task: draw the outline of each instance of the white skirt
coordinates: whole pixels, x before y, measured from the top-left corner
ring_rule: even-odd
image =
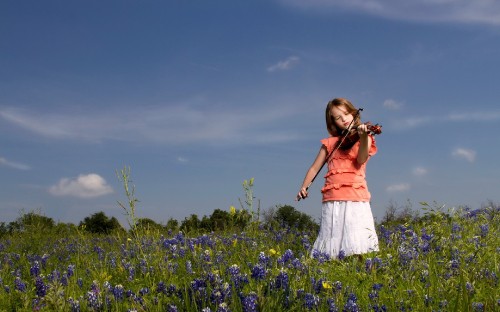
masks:
[[[339,201],[329,201],[323,203],[322,210],[320,230],[317,238],[313,246],[313,250],[315,249],[320,252],[329,254],[331,258],[335,258],[356,254],[362,254],[374,251],[378,251],[378,238],[375,229],[373,216],[369,202]]]

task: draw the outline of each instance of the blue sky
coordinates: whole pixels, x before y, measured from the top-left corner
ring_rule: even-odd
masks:
[[[296,193],[327,132],[323,115],[328,100],[344,96],[363,109],[362,120],[383,124],[383,133],[376,138],[380,152],[369,161],[367,173],[374,215],[380,219],[389,205],[420,207],[419,201],[449,208],[464,205],[476,208],[490,201],[499,202],[500,168],[498,164],[500,119],[500,2],[460,0],[370,1],[359,0],[147,1],[1,1],[0,12],[0,221],[11,222],[23,212],[37,211],[57,221],[77,223],[99,210],[127,224],[117,201],[126,200],[116,171],[129,166],[138,202],[137,215],[165,223],[171,217],[181,221],[190,214],[209,215],[217,208],[227,210],[244,198],[242,181],[255,178],[254,194],[262,209],[288,204],[316,218],[320,217],[322,172],[312,187],[310,199],[294,203]]]

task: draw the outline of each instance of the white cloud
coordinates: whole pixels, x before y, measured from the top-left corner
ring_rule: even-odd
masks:
[[[391,19],[408,20],[428,22],[448,22],[471,23],[483,23],[487,24],[500,25],[500,2],[495,0],[414,0],[410,1],[392,0],[310,0],[306,1],[300,0],[278,0],[282,3],[304,9],[314,9],[324,11],[329,9],[338,11],[342,10],[346,11],[359,12]]]
[[[288,70],[295,66],[299,61],[300,60],[299,57],[295,56],[290,56],[285,60],[277,63],[268,67],[267,70],[268,72],[272,72],[280,70]]]
[[[20,163],[10,161],[4,158],[0,157],[0,165],[2,165],[16,169],[23,170],[27,170],[31,169],[30,166]]]
[[[181,163],[187,163],[188,161],[189,160],[181,156],[180,155],[177,159],[178,162]]]
[[[417,167],[413,169],[413,174],[416,176],[423,176],[427,174],[428,172],[429,171],[425,168],[421,167]]]
[[[402,103],[392,99],[388,99],[384,101],[383,106],[388,109],[395,110],[396,110],[400,109],[403,105]]]
[[[387,192],[399,192],[408,191],[410,188],[410,184],[406,183],[399,183],[401,184],[396,184],[388,186],[386,189]]]
[[[470,162],[474,162],[475,161],[476,153],[475,151],[468,149],[460,148],[456,148],[452,153],[453,156],[460,158],[462,158]]]
[[[113,140],[127,142],[150,142],[172,144],[189,144],[193,143],[222,144],[232,143],[241,144],[263,144],[292,141],[301,136],[299,130],[285,129],[278,124],[285,122],[289,123],[292,117],[300,117],[300,110],[290,105],[286,111],[279,106],[265,105],[254,107],[217,106],[202,99],[194,99],[183,103],[166,103],[162,106],[146,107],[142,106],[132,107],[119,107],[108,110],[89,110],[84,113],[56,113],[49,110],[43,111],[29,111],[12,107],[4,108],[0,107],[0,118],[17,126],[48,138],[94,142],[102,142],[108,140]],[[273,103],[287,102],[282,100],[274,101],[269,100]]]
[[[447,120],[452,121],[480,121],[478,122],[487,121],[493,121],[500,120],[500,111],[493,111],[489,112],[484,112],[462,113],[457,113],[451,114],[446,117]]]
[[[113,190],[102,177],[97,174],[92,173],[85,175],[80,175],[76,178],[62,178],[58,184],[54,185],[49,188],[49,192],[53,195],[58,196],[72,196],[82,198],[92,198],[102,196],[113,192]]]

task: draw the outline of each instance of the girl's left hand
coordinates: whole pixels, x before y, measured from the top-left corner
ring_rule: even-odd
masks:
[[[366,137],[368,134],[368,130],[367,125],[363,124],[362,124],[358,126],[356,130],[357,130],[357,131],[361,138],[362,137]]]

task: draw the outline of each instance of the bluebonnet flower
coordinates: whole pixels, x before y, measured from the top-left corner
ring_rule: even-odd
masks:
[[[93,291],[89,291],[86,293],[86,297],[87,301],[89,307],[95,310],[99,310],[101,308],[101,304],[99,303],[99,299],[97,293]]]
[[[43,279],[39,276],[37,278],[36,276],[35,285],[36,293],[38,297],[45,297],[46,294],[49,287],[44,283]]]
[[[80,304],[78,300],[74,300],[71,296],[68,300],[69,305],[70,307],[70,311],[73,312],[80,312]]]
[[[346,304],[344,306],[343,311],[350,312],[356,312],[360,311],[359,307],[356,302],[357,302],[357,298],[354,293],[350,293],[348,296]]]
[[[131,266],[130,266],[128,270],[129,272],[128,280],[131,281],[134,279],[135,275],[135,268]]]
[[[288,289],[289,283],[289,279],[288,274],[284,271],[280,271],[280,272],[276,277],[274,283],[274,288],[277,289]]]
[[[373,284],[372,289],[376,291],[380,291],[383,286],[383,284],[379,283],[375,283],[377,284]]]
[[[67,276],[70,277],[74,275],[74,273],[75,265],[70,264],[69,266],[68,264],[67,272]]]
[[[81,289],[83,286],[83,282],[82,278],[78,278],[77,280],[77,284]]]
[[[489,231],[489,225],[488,224],[484,224],[480,225],[480,227],[481,232],[480,235],[482,237],[486,237]]]
[[[170,304],[167,306],[167,310],[165,311],[170,312],[177,312],[178,310],[177,306],[173,305],[174,304]]]
[[[164,282],[162,281],[161,281],[157,284],[156,291],[158,293],[166,293],[166,286]]]
[[[30,275],[35,277],[39,276],[40,272],[40,265],[38,261],[34,261],[34,262],[30,269]]]
[[[317,308],[320,300],[319,297],[310,293],[306,293],[304,296],[304,306],[309,310],[311,310]]]
[[[373,262],[371,258],[367,258],[365,261],[365,269],[367,272],[371,272],[373,268]]]
[[[271,263],[271,260],[269,256],[266,256],[264,252],[260,252],[258,258],[259,264],[267,266],[268,265]]]
[[[327,301],[328,308],[328,312],[337,312],[339,311],[336,305],[335,304],[335,300],[331,298],[330,297]]]
[[[240,269],[238,265],[234,264],[232,266],[228,268],[229,273],[233,276],[235,276],[239,274],[240,273]]]
[[[258,264],[253,267],[251,271],[251,278],[258,280],[262,280],[266,278],[266,271],[264,267],[262,265]]]
[[[473,285],[469,282],[466,282],[466,286],[465,284],[466,290],[467,290],[469,294],[473,294],[474,293],[474,289]]]
[[[328,253],[324,252],[320,252],[319,250],[315,249],[313,249],[312,252],[312,257],[317,260],[318,260],[319,263],[322,263],[326,261],[330,260],[330,256]]]
[[[286,264],[289,261],[293,259],[293,252],[289,249],[287,249],[283,255],[279,258],[278,258],[277,262],[282,266]]]
[[[346,255],[346,252],[344,250],[340,250],[338,255],[338,259],[341,260],[345,259]]]
[[[373,305],[371,307],[373,311],[374,312],[386,312],[387,310],[387,309],[386,305],[382,305],[380,306],[377,304]]]
[[[474,312],[480,312],[484,311],[484,304],[480,302],[473,302],[472,304],[472,308]]]
[[[257,306],[257,300],[258,298],[256,293],[254,292],[252,292],[247,295],[248,296],[243,296],[242,301],[242,306],[243,312],[256,312],[258,311]]]
[[[21,292],[25,292],[26,290],[26,284],[20,279],[22,278],[16,277],[15,280],[14,285],[15,283],[15,289]]]
[[[112,292],[115,299],[115,300],[120,301],[122,301],[124,298],[124,287],[120,284],[119,284],[112,288]]]
[[[192,265],[191,261],[187,260],[185,266],[186,264],[186,272],[189,274],[193,274]]]

